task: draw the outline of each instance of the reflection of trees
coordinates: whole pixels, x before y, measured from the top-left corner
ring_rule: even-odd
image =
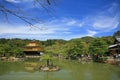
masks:
[[[24,71],[24,65],[21,64],[23,63],[13,62],[0,62],[0,75],[3,75],[12,71],[16,72],[23,71]]]

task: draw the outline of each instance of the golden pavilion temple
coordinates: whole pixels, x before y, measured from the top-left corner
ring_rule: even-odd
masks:
[[[30,42],[25,46],[24,51],[26,57],[40,57],[43,53],[44,49],[41,47],[39,42],[35,41],[32,41]]]

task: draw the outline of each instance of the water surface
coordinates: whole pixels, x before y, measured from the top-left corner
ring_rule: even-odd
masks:
[[[27,67],[23,64],[26,62],[0,62],[0,80],[120,80],[120,67],[112,65],[96,63],[80,63],[72,61],[56,61],[55,64],[59,65],[61,69],[60,71],[54,72],[43,72],[36,70],[28,70],[24,67]],[[36,62],[39,63],[41,62]]]

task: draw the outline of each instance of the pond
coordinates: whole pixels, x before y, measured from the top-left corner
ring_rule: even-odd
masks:
[[[56,72],[44,72],[37,70],[32,69],[30,68],[26,69],[26,62],[0,62],[0,80],[120,80],[120,67],[112,65],[97,63],[82,63],[71,61],[55,61],[54,63],[60,66],[61,70]],[[34,66],[35,64],[36,63],[41,63],[39,62],[34,62]]]

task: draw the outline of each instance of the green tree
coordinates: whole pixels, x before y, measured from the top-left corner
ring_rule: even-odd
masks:
[[[41,58],[41,60],[45,60],[46,61],[46,65],[49,66],[51,65],[51,61],[52,59],[51,55],[47,54],[43,54]]]
[[[111,36],[105,36],[100,38],[105,41],[108,45],[108,46],[114,44],[114,38]]]
[[[5,49],[4,44],[0,44],[0,56],[4,56],[5,54]]]
[[[88,44],[85,43],[87,42],[85,42],[80,39],[74,39],[72,42],[74,43],[70,46],[72,46],[68,51],[68,56],[75,59],[78,57],[79,57],[83,54],[87,54],[88,52]]]
[[[98,38],[94,39],[94,40],[90,45],[89,50],[90,54],[100,54],[103,55],[106,51],[107,53],[108,47],[108,46],[105,40],[99,39],[101,38]]]

